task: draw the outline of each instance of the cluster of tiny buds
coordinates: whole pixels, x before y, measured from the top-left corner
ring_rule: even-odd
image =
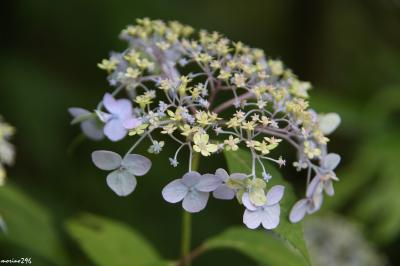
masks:
[[[14,127],[13,127],[9,124],[3,121],[3,119],[0,115],[0,186],[3,186],[5,182],[6,174],[5,165],[9,166],[13,165],[15,158],[15,147],[9,142],[11,137],[14,135],[15,131]]]
[[[265,160],[281,166],[286,164],[285,158],[273,156],[282,141],[288,142],[298,152],[298,160],[292,164],[298,171],[307,170],[307,188],[306,197],[295,204],[289,217],[292,222],[298,222],[308,213],[314,212],[320,208],[324,194],[333,195],[332,180],[337,180],[334,170],[341,158],[337,155],[327,152],[328,135],[334,131],[341,121],[337,113],[319,114],[309,108],[308,92],[311,87],[310,83],[301,81],[278,60],[267,59],[262,50],[249,47],[240,42],[233,42],[216,32],[200,31],[197,39],[192,38],[194,31],[191,27],[175,22],[166,22],[146,18],[138,20],[136,25],[129,26],[121,32],[120,37],[128,42],[128,49],[119,53],[114,52],[97,66],[108,73],[108,81],[114,89],[111,93],[106,93],[93,112],[80,108],[69,108],[74,124],[79,123],[84,134],[95,141],[106,137],[112,141],[119,141],[128,136],[135,137],[135,141],[123,157],[111,151],[96,151],[91,156],[97,168],[112,171],[107,177],[107,185],[120,196],[126,196],[136,188],[136,176],[145,175],[151,166],[150,159],[132,152],[144,140],[150,140],[149,153],[158,154],[171,142],[177,143],[177,149],[173,157],[168,159],[173,167],[178,166],[181,150],[189,150],[188,171],[181,179],[174,180],[163,189],[162,194],[165,200],[172,203],[182,202],[183,208],[189,212],[198,212],[205,208],[210,194],[219,199],[236,199],[245,206],[243,221],[251,229],[261,225],[268,230],[279,225],[280,210],[279,203],[284,193],[284,187],[279,185],[268,187],[268,182],[272,177],[265,165]],[[210,156],[225,150],[234,152],[240,149],[247,149],[252,155],[251,173],[229,173],[222,168],[211,174],[202,175],[192,169],[193,156]],[[155,133],[169,138],[162,140],[155,140]],[[126,92],[127,98],[116,98],[122,92]],[[256,167],[262,169],[261,176],[257,176]]]

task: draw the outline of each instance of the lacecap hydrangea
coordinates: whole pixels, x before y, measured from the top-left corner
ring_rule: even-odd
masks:
[[[327,151],[328,135],[334,131],[341,121],[337,113],[319,114],[308,106],[310,83],[301,81],[280,61],[266,57],[262,50],[249,47],[241,42],[233,42],[217,32],[200,31],[196,34],[193,28],[175,21],[167,22],[145,18],[137,20],[137,25],[130,25],[121,32],[120,38],[128,42],[128,46],[123,52],[113,52],[97,66],[108,73],[108,81],[113,90],[106,93],[93,112],[80,108],[69,108],[74,124],[80,124],[84,135],[95,140],[108,139],[115,142],[130,137],[134,142],[123,156],[111,151],[99,150],[92,153],[92,160],[97,167],[109,172],[106,180],[109,187],[119,196],[126,196],[133,192],[137,184],[136,176],[145,175],[151,167],[151,161],[142,155],[132,153],[143,140],[150,140],[149,153],[159,154],[165,145],[177,145],[176,153],[169,161],[173,167],[184,161],[189,169],[182,177],[172,181],[163,188],[162,195],[167,202],[174,203],[182,202],[183,208],[190,213],[199,212],[206,207],[210,194],[215,198],[225,200],[237,199],[244,208],[243,223],[253,229],[262,226],[267,229],[277,228],[280,218],[280,202],[284,194],[285,187],[281,185],[270,186],[268,181],[273,178],[265,165],[265,161],[273,162],[280,166],[286,165],[286,160],[281,156],[275,156],[274,151],[282,141],[287,141],[297,151],[298,159],[292,164],[298,171],[305,170],[307,186],[305,196],[294,205],[289,218],[293,222],[298,222],[307,214],[311,214],[320,208],[325,194],[334,195],[333,182],[338,180],[334,171],[340,160],[340,156]],[[201,174],[192,169],[192,157],[197,156],[211,156],[224,150],[235,152],[240,148],[248,150],[252,154],[251,173],[230,173],[221,168],[214,173]],[[181,158],[180,153],[184,149],[189,150],[189,157]],[[166,136],[161,140],[154,137],[156,131]],[[262,167],[262,176],[256,175],[256,167]]]

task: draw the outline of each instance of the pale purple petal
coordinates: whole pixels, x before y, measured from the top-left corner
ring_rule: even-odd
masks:
[[[220,168],[216,170],[215,175],[217,176],[223,181],[227,180],[229,177],[229,175],[226,170],[225,170],[221,168]]]
[[[166,186],[163,188],[162,193],[163,198],[168,202],[172,203],[176,203],[182,200],[186,195],[188,191],[188,187],[183,184],[181,179],[178,179],[171,182]]]
[[[279,224],[280,220],[280,208],[279,204],[274,205],[265,207],[264,207],[262,220],[262,224],[264,228],[269,230],[272,229],[276,228]]]
[[[131,117],[132,115],[132,103],[130,100],[126,99],[121,99],[117,100],[117,109],[115,113],[113,114],[119,115],[117,116],[124,120]]]
[[[328,180],[324,182],[324,189],[327,195],[332,196],[334,195],[334,189],[332,180]]]
[[[182,178],[183,183],[188,187],[193,187],[199,182],[201,178],[201,174],[197,173],[199,172],[191,171],[193,172],[187,172]]]
[[[319,177],[320,176],[315,176],[311,182],[309,183],[307,188],[306,195],[307,197],[311,197],[315,192],[316,191],[318,186],[320,185],[321,181]]]
[[[141,126],[141,120],[133,117],[130,117],[130,118],[123,120],[123,126],[127,129],[132,129],[138,127],[140,124]]]
[[[240,179],[238,180],[246,179],[247,177],[247,175],[242,173],[232,173],[230,177],[234,179]]]
[[[195,188],[199,191],[205,192],[209,192],[213,191],[220,185],[222,181],[216,176],[212,174],[203,174],[199,182],[195,185]]]
[[[137,185],[137,181],[134,175],[126,171],[118,169],[118,170],[112,172],[108,175],[106,180],[109,187],[119,196],[126,196],[132,193]]]
[[[123,127],[122,122],[118,119],[110,119],[106,124],[104,128],[104,134],[112,141],[118,141],[122,139],[126,136],[127,132],[127,130]]]
[[[91,119],[81,123],[81,128],[83,133],[89,138],[95,140],[100,140],[104,138],[103,127],[97,123],[97,121],[93,119]]]
[[[308,206],[307,213],[311,214],[317,211],[321,208],[323,200],[323,196],[322,192],[320,193],[315,193],[310,200]]]
[[[221,185],[219,185],[213,192],[213,196],[218,199],[226,200],[230,200],[234,198],[235,196],[235,191],[229,188],[227,185],[223,184]]]
[[[341,160],[341,156],[335,153],[329,153],[331,154],[327,154],[324,158],[323,156],[322,166],[324,169],[329,170],[333,170],[337,167]]]
[[[255,229],[259,227],[262,221],[263,217],[263,212],[262,210],[252,211],[246,209],[243,216],[243,222],[247,227],[251,229]]]
[[[72,107],[68,109],[68,111],[74,118],[82,116],[90,115],[92,113],[88,111],[85,109],[76,107]]]
[[[102,150],[97,150],[99,151],[94,151],[92,154],[92,159],[93,163],[100,169],[105,170],[111,171],[109,170],[114,170],[120,167],[122,159],[120,155],[114,152]]]
[[[247,208],[246,209],[253,211],[257,210],[257,208],[250,200],[249,194],[250,193],[246,192],[244,193],[243,193],[242,197],[242,201],[243,205]]]
[[[308,206],[308,199],[301,199],[294,205],[291,211],[289,216],[289,220],[293,223],[296,223],[303,219],[306,213]]]
[[[121,164],[124,167],[130,172],[135,175],[138,176],[142,176],[146,174],[150,169],[152,164],[150,160],[146,157],[138,154],[128,154],[123,160]]]
[[[205,208],[209,197],[209,193],[205,192],[195,191],[197,190],[192,190],[187,193],[183,200],[182,206],[187,212],[194,213],[198,212],[204,209]]]
[[[266,196],[267,198],[267,202],[266,200],[267,205],[273,205],[279,202],[282,198],[284,194],[284,186],[280,185],[275,185],[277,186],[273,186],[268,192]]]
[[[119,107],[118,103],[111,94],[107,93],[106,93],[103,98],[103,102],[104,106],[110,113],[114,114],[118,113],[119,109]]]

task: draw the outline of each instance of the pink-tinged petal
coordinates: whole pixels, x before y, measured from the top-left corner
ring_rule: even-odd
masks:
[[[324,169],[329,170],[333,170],[337,167],[341,160],[341,156],[335,153],[330,153],[323,157],[322,166]]]
[[[221,168],[220,168],[216,170],[215,175],[219,177],[222,181],[225,181],[228,177],[229,179],[229,175],[226,170],[225,170]]]
[[[124,120],[125,119],[132,117],[132,103],[130,100],[126,99],[120,99],[116,101],[117,103],[117,109],[115,113],[117,115],[122,119]]]
[[[188,212],[193,213],[199,212],[205,208],[209,197],[209,193],[205,192],[195,191],[197,190],[192,190],[187,193],[183,200],[182,205],[184,209]]]
[[[250,199],[249,194],[250,193],[246,192],[244,194],[243,192],[242,198],[242,202],[243,204],[246,208],[247,209],[251,211],[253,211],[257,210],[257,207],[252,203]]]
[[[266,196],[267,198],[267,205],[273,205],[279,202],[282,198],[284,194],[284,186],[278,185],[274,186],[268,191],[268,192]]]
[[[334,195],[334,189],[332,180],[326,180],[324,183],[324,191],[325,191],[327,195],[332,196]]]
[[[209,192],[213,191],[220,185],[222,181],[216,176],[212,174],[203,174],[199,182],[195,185],[195,188],[199,191],[205,192]]]
[[[306,195],[307,197],[311,197],[315,192],[316,191],[318,186],[320,185],[321,181],[319,177],[320,176],[315,176],[311,182],[309,183],[307,188]]]
[[[103,104],[104,106],[110,113],[114,114],[118,113],[119,109],[119,106],[117,102],[111,94],[107,93],[106,93],[103,98]]]
[[[83,133],[89,138],[93,140],[100,140],[104,138],[103,127],[104,126],[99,125],[96,120],[92,119],[90,120],[88,120],[81,123],[81,128]]]
[[[201,174],[197,173],[199,172],[191,171],[193,172],[187,172],[182,178],[183,183],[188,187],[193,187],[199,182],[201,178]]]
[[[122,139],[127,135],[127,131],[123,126],[120,120],[118,119],[113,119],[109,121],[108,121],[105,126],[104,129],[104,134],[112,141],[118,141]]]
[[[138,154],[128,154],[123,160],[121,164],[128,171],[137,176],[142,176],[146,174],[150,169],[152,164],[150,160],[146,157]]]
[[[188,187],[183,184],[181,179],[178,179],[171,182],[166,186],[163,188],[162,193],[163,198],[168,202],[172,203],[176,203],[182,200],[186,195],[188,191]]]
[[[279,225],[280,219],[280,208],[279,204],[274,205],[265,207],[264,208],[262,222],[263,227],[268,230],[274,229],[275,228]]]
[[[308,205],[308,199],[301,199],[294,205],[291,211],[289,216],[289,220],[293,223],[296,223],[302,220],[304,217],[307,211]]]
[[[123,124],[124,128],[128,129],[132,129],[138,127],[140,124],[141,126],[141,120],[133,117],[130,117],[130,118],[123,120]]]
[[[136,180],[135,176],[126,171],[118,169],[118,170],[111,172],[107,177],[106,182],[107,180],[107,185],[119,196],[126,196],[132,193],[134,190],[137,184],[137,180]]]
[[[254,229],[258,228],[261,224],[263,216],[263,212],[262,210],[252,211],[246,209],[243,216],[243,223],[250,229]]]
[[[94,151],[92,154],[92,160],[95,165],[100,169],[110,171],[110,170],[114,170],[120,167],[122,159],[120,155],[114,152],[103,150],[97,150],[99,151]]]
[[[234,198],[235,196],[235,191],[231,189],[227,186],[224,184],[223,184],[219,186],[213,191],[213,196],[218,199],[226,200],[230,200]]]

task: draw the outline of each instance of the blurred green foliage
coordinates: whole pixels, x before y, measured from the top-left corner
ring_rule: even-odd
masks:
[[[339,129],[331,138],[330,149],[343,155],[343,163],[339,169],[340,182],[336,184],[336,195],[325,202],[324,211],[334,211],[361,224],[365,237],[375,244],[393,265],[399,265],[400,231],[400,166],[399,161],[400,145],[400,3],[396,0],[354,0],[320,1],[316,0],[250,1],[160,1],[95,0],[82,1],[18,0],[1,2],[0,17],[2,21],[0,60],[0,113],[19,130],[14,141],[18,149],[16,166],[8,171],[9,177],[7,186],[0,189],[0,210],[9,228],[9,234],[0,236],[0,258],[17,257],[30,257],[38,265],[84,265],[99,264],[100,256],[93,260],[90,241],[111,253],[119,245],[125,243],[132,247],[126,258],[135,254],[136,232],[152,247],[142,244],[140,248],[167,260],[179,258],[181,208],[163,202],[160,193],[163,186],[184,172],[181,168],[170,168],[167,158],[172,150],[167,148],[148,175],[139,179],[137,191],[129,198],[119,198],[106,187],[104,175],[90,163],[90,152],[98,148],[122,150],[126,142],[113,145],[106,141],[99,143],[84,141],[77,146],[70,156],[67,151],[78,132],[77,127],[70,127],[66,109],[71,106],[93,107],[108,88],[104,75],[95,65],[113,49],[120,50],[124,44],[116,39],[119,31],[137,18],[147,16],[154,18],[178,20],[198,28],[220,31],[233,39],[264,49],[267,55],[280,58],[304,80],[310,80],[316,89],[311,93],[311,103],[320,112],[336,111],[341,114],[343,123]],[[242,211],[234,202],[210,201],[207,210],[193,217],[194,226],[193,247],[199,246],[206,239],[220,234],[231,226],[240,226]],[[251,232],[245,237],[237,237],[237,228],[221,235],[234,240],[214,241],[215,246],[228,248],[209,252],[195,260],[194,265],[254,265],[262,263],[257,256],[245,250],[246,244],[236,243],[237,239],[260,238]],[[302,183],[297,182],[296,173],[284,168],[284,177],[302,191]],[[208,160],[201,163],[202,170],[213,171],[220,165],[221,160]],[[271,245],[276,239],[259,240],[272,242],[259,245]],[[78,216],[82,213],[92,213],[97,215]],[[104,229],[95,234],[97,226]],[[234,252],[231,248],[239,250],[242,254]]]

